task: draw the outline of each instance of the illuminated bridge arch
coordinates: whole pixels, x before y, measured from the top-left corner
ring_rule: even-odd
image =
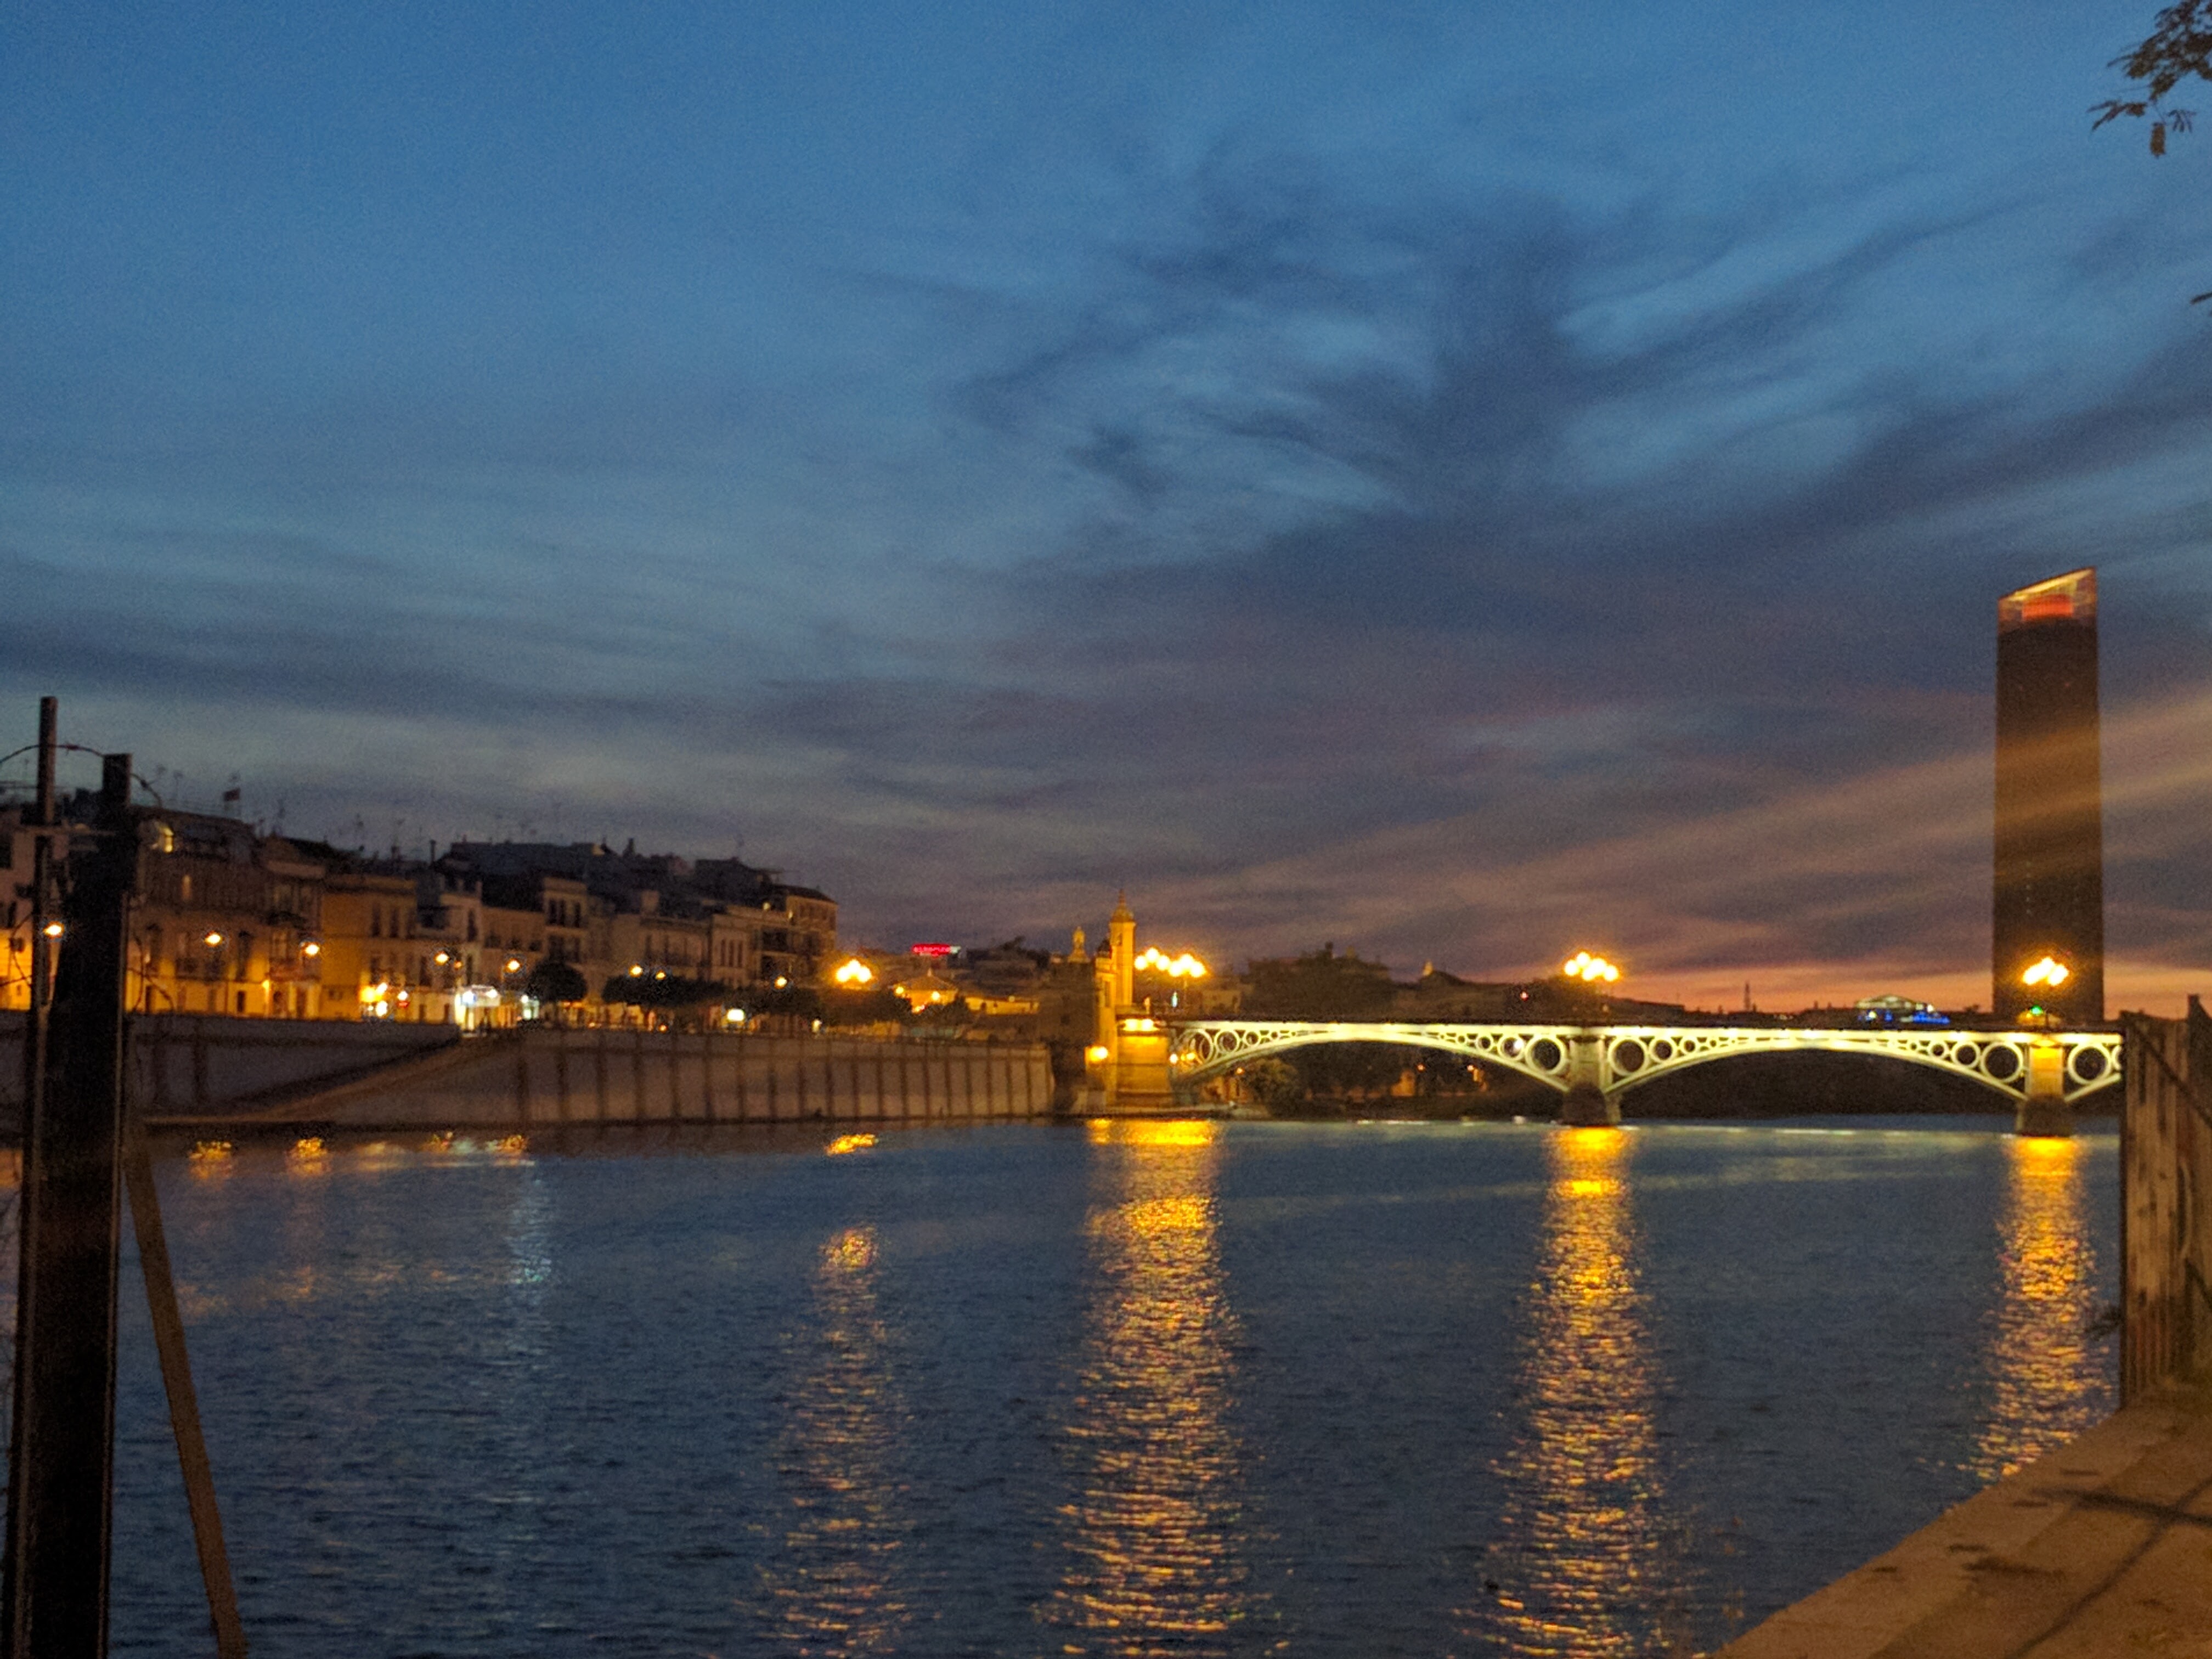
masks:
[[[1692,1027],[1504,1024],[1457,1024],[1370,1022],[1224,1021],[1194,1021],[1177,1026],[1170,1056],[1177,1084],[1196,1085],[1255,1059],[1318,1044],[1362,1042],[1428,1048],[1528,1076],[1562,1091],[1586,1081],[1613,1099],[1646,1082],[1711,1061],[1746,1054],[1813,1051],[1857,1054],[1901,1060],[1977,1083],[2017,1105],[2027,1097],[2031,1049],[2055,1043],[2060,1050],[2063,1097],[2069,1104],[2119,1079],[2121,1039],[2118,1032],[1934,1030]]]
[[[1176,1084],[1195,1084],[1233,1071],[1248,1061],[1308,1047],[1348,1042],[1367,1042],[1425,1048],[1519,1073],[1565,1091],[1573,1038],[1585,1029],[1573,1024],[1456,1025],[1362,1022],[1205,1021],[1179,1025],[1170,1051],[1170,1066]]]

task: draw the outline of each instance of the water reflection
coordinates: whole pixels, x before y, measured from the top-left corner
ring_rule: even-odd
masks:
[[[2095,1307],[2097,1263],[2087,1216],[2082,1167],[2087,1148],[2079,1139],[2014,1136],[2006,1141],[2009,1163],[2005,1204],[1998,1219],[2000,1299],[1989,1316],[1991,1411],[1968,1468],[1985,1481],[2000,1478],[2088,1428],[2108,1409],[2111,1384],[2106,1354],[2090,1346],[2086,1332]]]
[[[1251,1612],[1255,1599],[1245,1581],[1239,1451],[1227,1422],[1234,1384],[1233,1327],[1218,1262],[1215,1200],[1219,1132],[1211,1122],[1094,1122],[1091,1137],[1099,1146],[1093,1191],[1103,1190],[1086,1220],[1091,1261],[1091,1300],[1067,1434],[1075,1481],[1073,1500],[1060,1510],[1068,1559],[1060,1587],[1039,1611],[1068,1653],[1135,1656],[1225,1652],[1231,1628]]]
[[[1654,1410],[1655,1383],[1626,1181],[1628,1136],[1620,1129],[1563,1129],[1549,1136],[1549,1166],[1537,1271],[1525,1310],[1516,1393],[1522,1421],[1511,1449],[1496,1467],[1504,1492],[1498,1530],[1510,1542],[1490,1558],[1486,1601],[1469,1617],[1475,1631],[1510,1653],[1593,1656],[1665,1650],[1650,1613],[1629,1614],[1664,1586]]]
[[[822,1245],[814,1274],[813,1364],[790,1404],[778,1468],[792,1510],[779,1558],[767,1568],[771,1634],[788,1650],[810,1655],[857,1655],[893,1651],[911,1613],[900,1585],[901,1553],[910,1540],[896,1453],[910,1426],[889,1375],[891,1342],[878,1307],[878,1237],[872,1228],[855,1225],[839,1232]]]

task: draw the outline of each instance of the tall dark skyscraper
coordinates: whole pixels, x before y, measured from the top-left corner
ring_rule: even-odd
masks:
[[[2069,1023],[2101,1021],[2105,1014],[2100,775],[2095,572],[2084,568],[2006,594],[1999,600],[1996,687],[1992,1006],[1999,1015],[2013,1019],[2037,1006]],[[2028,983],[2024,976],[2047,957],[2066,971],[2055,986],[2046,969]]]

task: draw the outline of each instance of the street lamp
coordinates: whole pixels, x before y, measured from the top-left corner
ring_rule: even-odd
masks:
[[[2071,969],[2048,953],[2023,970],[2021,983],[2033,990],[2054,992],[2071,976]],[[2057,1024],[2057,1018],[2039,1002],[2023,1011],[2020,1018],[2023,1023],[2039,1024],[2047,1029]]]
[[[1157,947],[1149,947],[1135,958],[1132,967],[1138,971],[1151,971],[1166,975],[1174,983],[1170,988],[1170,1007],[1180,1007],[1182,981],[1194,981],[1206,976],[1209,970],[1204,963],[1188,951],[1171,957]]]
[[[1136,957],[1133,964],[1134,969],[1158,971],[1176,979],[1194,979],[1206,976],[1209,970],[1204,963],[1187,951],[1172,958],[1156,947],[1149,947]]]
[[[1589,984],[1617,982],[1620,975],[1620,968],[1604,958],[1585,951],[1581,951],[1563,964],[1561,971],[1565,977]]]
[[[833,976],[836,985],[849,988],[864,988],[872,982],[875,976],[873,969],[857,957],[854,957],[837,966]]]

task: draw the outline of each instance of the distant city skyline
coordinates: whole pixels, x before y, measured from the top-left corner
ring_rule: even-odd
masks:
[[[61,696],[64,737],[182,775],[202,805],[238,775],[246,811],[348,845],[520,833],[745,858],[836,894],[856,939],[1053,937],[1101,921],[1121,886],[1161,939],[1234,960],[1338,944],[1393,964],[1519,977],[1588,947],[1623,962],[1638,994],[1711,1007],[1908,994],[1954,1006],[1989,997],[1992,596],[2079,565],[2101,570],[2109,1006],[2173,1012],[2212,963],[2212,325],[2186,301],[2212,269],[2212,133],[2150,158],[2136,125],[2089,130],[2154,3],[1595,4],[831,8],[232,9],[211,18],[120,0],[1,15],[0,363],[10,416],[0,435],[0,717],[28,741],[38,695]]]

